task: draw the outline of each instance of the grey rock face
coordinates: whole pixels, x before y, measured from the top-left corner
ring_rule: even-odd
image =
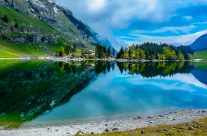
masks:
[[[67,35],[70,42],[73,42],[80,43],[86,46],[93,43],[98,43],[99,41],[96,36],[94,32],[87,26],[73,16],[71,11],[63,8],[56,4],[51,0],[0,0],[0,5],[7,6],[8,6],[18,11],[26,14],[32,17],[46,22],[54,27]]]

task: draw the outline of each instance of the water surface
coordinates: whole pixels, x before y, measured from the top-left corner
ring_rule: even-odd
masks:
[[[0,125],[10,127],[32,126],[36,127],[44,125],[67,124],[78,121],[82,121],[90,119],[101,118],[109,118],[126,115],[141,114],[151,116],[162,113],[186,109],[207,109],[207,71],[204,62],[201,68],[198,63],[184,62],[170,62],[172,63],[163,62],[129,63],[107,62],[92,62],[88,61],[84,62],[72,62],[68,63],[43,61],[22,61],[18,62],[9,63],[0,67]]]

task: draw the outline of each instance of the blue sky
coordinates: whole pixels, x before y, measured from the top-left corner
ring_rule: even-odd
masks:
[[[76,17],[91,27],[95,31],[100,35],[107,38],[116,48],[120,48],[120,46],[126,46],[133,43],[154,42],[158,43],[163,42],[170,43],[176,45],[189,45],[196,39],[200,36],[207,33],[207,0],[57,0],[57,3],[71,10]]]

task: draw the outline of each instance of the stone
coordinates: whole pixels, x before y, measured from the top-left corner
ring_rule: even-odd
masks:
[[[159,115],[160,118],[161,116],[161,118],[165,116],[163,115]]]
[[[105,130],[105,132],[109,132],[110,131],[107,127]]]
[[[188,130],[194,130],[196,128],[192,126],[190,126],[189,125]]]
[[[138,116],[137,119],[142,119],[142,117],[140,116]]]
[[[144,134],[145,134],[145,131],[143,130],[139,133]]]
[[[79,130],[76,135],[83,135],[84,133],[80,130]]]
[[[163,129],[161,130],[163,131],[167,131],[169,130],[165,128]]]
[[[155,122],[150,120],[149,123],[153,123]]]
[[[113,128],[112,131],[116,131],[120,129],[117,128]]]

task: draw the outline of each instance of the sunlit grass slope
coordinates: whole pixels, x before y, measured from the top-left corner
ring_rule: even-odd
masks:
[[[207,50],[203,50],[205,51],[201,51],[195,52],[194,57],[194,59],[202,59],[207,60]]]

